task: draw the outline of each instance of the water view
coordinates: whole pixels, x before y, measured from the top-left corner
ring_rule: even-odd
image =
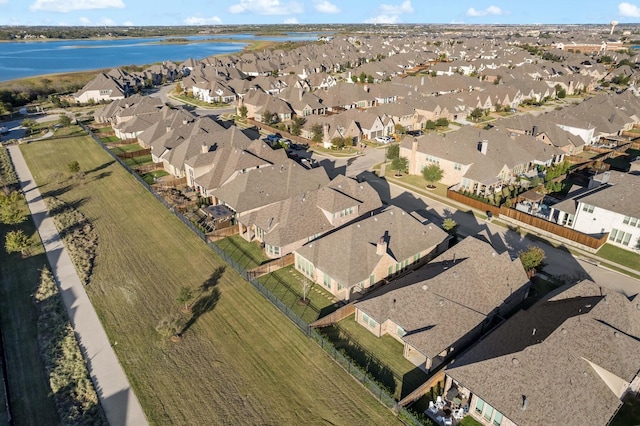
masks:
[[[170,60],[179,63],[189,58],[200,59],[214,55],[240,52],[251,40],[293,41],[316,40],[319,34],[301,33],[290,33],[285,36],[261,37],[250,34],[227,34],[178,37],[192,41],[184,44],[158,43],[168,38],[141,38],[102,40],[78,40],[11,42],[0,43],[0,81],[4,81],[46,74],[70,72],[114,67],[134,64],[141,65]],[[226,42],[205,42],[201,41],[216,38],[235,41]]]

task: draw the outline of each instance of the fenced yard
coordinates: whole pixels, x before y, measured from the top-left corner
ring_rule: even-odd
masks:
[[[239,235],[233,235],[220,240],[219,240],[214,243],[241,267],[246,270],[254,268],[270,260],[265,254],[257,242],[248,242]]]
[[[370,374],[375,380],[386,388],[394,397],[398,401],[422,384],[427,380],[427,375],[403,356],[403,349],[404,345],[389,335],[384,335],[378,338],[356,322],[352,315],[331,326],[317,330],[332,342],[336,348],[344,353]]]
[[[305,277],[296,270],[292,264],[279,270],[260,277],[258,281],[275,295],[280,300],[306,322],[311,323],[321,317],[325,316],[338,309],[342,305],[333,296],[319,285],[314,283],[307,279],[309,287],[307,297],[309,304],[301,303],[302,295],[302,286],[305,281]]]

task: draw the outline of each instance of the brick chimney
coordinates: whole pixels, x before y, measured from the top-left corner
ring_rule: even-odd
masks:
[[[383,235],[377,244],[376,249],[376,253],[378,256],[382,256],[387,253],[388,245],[386,237],[386,235]]]

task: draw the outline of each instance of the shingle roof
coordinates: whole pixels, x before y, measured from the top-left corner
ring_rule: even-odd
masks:
[[[470,350],[457,358],[447,370],[447,374],[498,410],[515,423],[521,426],[547,424],[580,425],[606,425],[622,403],[599,374],[610,373],[630,384],[640,369],[640,310],[636,299],[630,301],[623,295],[600,287],[589,281],[583,281],[562,293],[538,304],[526,311],[520,311]],[[521,408],[526,395],[526,409]]]
[[[316,267],[327,273],[333,278],[346,286],[354,285],[368,278],[382,257],[376,253],[376,246],[380,239],[386,234],[388,239],[388,251],[382,256],[389,256],[399,262],[409,258],[422,251],[433,248],[449,237],[443,230],[434,225],[423,225],[410,215],[396,207],[392,206],[380,213],[340,229],[297,250],[299,254],[313,263]]]
[[[431,359],[450,346],[484,321],[487,315],[501,306],[511,295],[529,282],[519,259],[512,261],[507,252],[498,255],[489,244],[472,237],[467,238],[433,260],[429,264],[394,283],[390,290],[381,295],[358,302],[356,306],[380,323],[389,319],[404,329],[408,333],[402,338]]]

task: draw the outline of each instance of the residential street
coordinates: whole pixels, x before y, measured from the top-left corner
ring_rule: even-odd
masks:
[[[384,161],[384,150],[368,148],[363,156],[347,160],[341,159],[317,158],[322,165],[330,165],[339,171],[343,170],[346,175],[362,178],[371,184],[378,192],[383,202],[395,205],[409,212],[420,211],[436,224],[441,225],[444,219],[450,217],[458,223],[458,233],[465,236],[483,234],[499,252],[508,251],[513,258],[521,251],[532,245],[541,247],[546,253],[544,272],[548,275],[563,278],[571,283],[587,277],[600,285],[623,292],[628,296],[640,293],[640,281],[625,275],[577,258],[564,248],[557,248],[549,244],[525,237],[502,226],[478,219],[471,214],[462,212],[435,199],[410,192],[403,188],[378,177],[370,171],[373,166]]]

